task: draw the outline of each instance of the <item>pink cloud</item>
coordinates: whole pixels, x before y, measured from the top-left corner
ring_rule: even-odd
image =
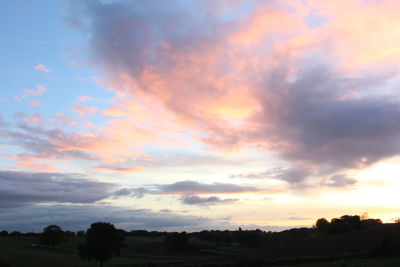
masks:
[[[78,96],[79,101],[84,102],[90,101],[94,101],[95,99],[93,97],[87,96]]]
[[[61,112],[62,113],[58,113],[55,117],[56,122],[60,124],[60,127],[71,126],[77,125],[77,123],[75,119]]]
[[[102,114],[108,116],[112,116],[119,117],[127,115],[127,111],[117,107],[110,107],[104,110],[103,110]]]
[[[134,173],[139,172],[145,170],[145,167],[120,167],[102,166],[98,166],[93,168],[93,169],[99,171],[116,172],[130,173]]]
[[[98,109],[95,107],[91,107],[78,104],[80,103],[75,103],[72,108],[73,111],[77,113],[78,113],[78,115],[82,117],[88,115],[93,115],[97,113]]]
[[[37,163],[39,160],[39,162],[44,161],[53,161],[56,159],[40,156],[36,156],[23,154],[17,155],[4,154],[0,155],[2,156],[9,159],[13,159],[17,160],[17,164],[13,168],[24,169],[39,171],[52,171],[56,169],[56,166],[42,163]]]
[[[50,72],[52,70],[50,69],[44,65],[39,63],[33,67],[37,70],[38,70],[46,72]]]
[[[43,95],[47,90],[46,86],[42,85],[43,84],[39,84],[35,86],[38,89],[25,89],[23,90],[21,95],[17,96],[13,96],[14,99],[18,101],[28,97],[35,96],[37,97]]]
[[[203,10],[211,18],[208,25],[191,23],[187,19],[186,14],[176,15],[157,10],[158,20],[148,19],[154,10],[147,10],[148,17],[137,16],[136,6],[123,3],[113,7],[131,11],[122,16],[117,12],[102,16],[100,10],[107,9],[107,4],[99,4],[90,17],[92,24],[97,26],[91,44],[100,66],[107,75],[104,83],[121,97],[131,97],[135,103],[144,98],[159,101],[162,112],[150,112],[143,116],[157,121],[169,119],[173,126],[167,130],[189,129],[195,133],[194,138],[217,150],[252,146],[275,152],[286,159],[336,165],[357,166],[365,153],[370,163],[394,153],[387,147],[380,156],[356,144],[358,139],[369,144],[374,141],[382,145],[381,135],[370,139],[357,129],[349,132],[344,131],[341,125],[350,121],[359,122],[372,131],[377,125],[368,120],[355,117],[346,118],[341,110],[347,110],[356,115],[364,110],[372,112],[370,116],[397,115],[396,108],[384,104],[385,100],[367,99],[342,99],[349,90],[359,91],[369,86],[378,91],[394,74],[386,74],[384,68],[373,76],[361,71],[355,74],[343,70],[360,68],[375,71],[375,62],[396,63],[398,54],[396,26],[399,22],[396,2],[360,1],[347,2],[293,1],[265,2],[247,14],[225,22],[216,19],[219,9],[213,13]],[[323,26],[316,28],[309,27],[305,19],[312,11],[328,20]],[[121,132],[135,116],[125,121],[111,120],[107,131]],[[352,140],[353,148],[340,162],[333,160],[350,145],[343,140]],[[329,134],[323,131],[325,121],[337,122],[337,128]],[[156,133],[155,128],[140,128],[137,124],[131,128],[138,127],[154,138],[164,137]],[[395,139],[397,127],[387,122],[388,135]],[[376,8],[386,15],[376,17]],[[170,21],[170,27],[164,27],[163,20]],[[372,21],[372,27],[365,27],[365,21]],[[172,29],[182,29],[178,37]],[[160,31],[164,32],[161,37],[151,33]],[[373,113],[380,106],[387,106]],[[142,26],[135,29],[133,23]],[[371,36],[379,36],[371,41]],[[184,20],[185,28],[180,26]]]
[[[36,113],[30,118],[29,122],[32,123],[38,123],[42,121],[43,120],[42,116],[38,113]]]
[[[47,90],[45,86],[41,84],[39,84],[35,87],[38,89],[35,90],[29,89],[22,91],[28,96],[39,96],[45,93]]]
[[[93,26],[91,45],[96,62],[106,74],[104,78],[92,78],[95,82],[114,91],[116,95],[112,106],[102,111],[102,115],[111,116],[105,124],[96,128],[88,122],[79,123],[87,129],[67,133],[55,127],[50,130],[42,128],[36,130],[38,135],[46,137],[48,148],[45,153],[57,153],[71,157],[86,157],[104,163],[118,162],[122,159],[139,155],[142,147],[150,144],[159,148],[188,148],[201,143],[203,148],[218,152],[246,148],[254,148],[274,153],[284,159],[313,168],[320,166],[362,167],[387,157],[399,154],[394,141],[398,139],[399,127],[394,122],[399,114],[397,104],[372,97],[366,98],[365,92],[370,90],[381,92],[397,74],[399,51],[396,32],[400,25],[397,13],[398,3],[391,1],[359,1],[348,3],[313,1],[260,1],[261,6],[229,21],[220,21],[221,10],[210,8],[202,10],[208,19],[202,23],[191,23],[191,14],[171,14],[157,7],[147,10],[149,16],[140,16],[136,6],[125,2],[115,4],[111,10],[105,3],[95,3],[88,17]],[[312,11],[328,20],[323,26],[311,29],[304,19]],[[74,103],[73,109],[80,117],[97,114],[98,108]],[[39,84],[36,89],[25,90],[17,99],[42,95],[47,89]],[[79,96],[79,102],[94,100],[88,96]],[[72,125],[77,125],[73,119],[65,118]],[[37,137],[30,145],[43,140]]]
[[[28,100],[28,103],[33,106],[39,106],[43,104],[44,103],[40,100]]]

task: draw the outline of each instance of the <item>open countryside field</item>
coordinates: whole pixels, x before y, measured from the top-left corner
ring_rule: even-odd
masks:
[[[126,240],[126,246],[123,250],[120,257],[115,257],[103,265],[107,267],[152,266],[305,266],[310,266],[314,267],[321,266],[400,266],[400,258],[393,257],[379,258],[317,258],[278,260],[268,264],[264,263],[258,263],[255,257],[251,263],[242,263],[236,261],[240,255],[253,252],[256,250],[247,248],[227,246],[220,245],[215,242],[202,241],[194,238],[190,240],[192,245],[190,249],[184,251],[174,252],[166,252],[163,246],[162,237],[128,237]],[[95,262],[90,263],[82,261],[78,256],[77,249],[78,244],[83,241],[83,237],[71,237],[65,242],[56,248],[40,248],[30,246],[38,239],[34,237],[15,237],[9,236],[0,238],[0,257],[2,261],[0,267],[45,267],[49,266],[66,267],[90,267],[99,266]]]
[[[194,250],[175,253],[166,253],[163,248],[162,239],[159,237],[128,237],[126,240],[126,246],[123,250],[120,257],[113,258],[104,266],[136,266],[145,265],[150,263],[157,264],[169,264],[173,265],[192,264],[204,264],[211,263],[219,258],[226,258],[227,255],[235,253],[234,249],[213,249],[212,244],[202,241],[195,241],[199,248]],[[28,237],[0,237],[0,248],[1,252],[0,257],[4,262],[10,266],[26,267],[43,266],[58,266],[60,267],[83,266],[87,267],[92,266],[98,266],[98,264],[81,261],[78,255],[77,246],[84,239],[79,237],[70,237],[67,242],[55,248],[42,248],[32,247],[31,244],[36,242],[36,238]]]

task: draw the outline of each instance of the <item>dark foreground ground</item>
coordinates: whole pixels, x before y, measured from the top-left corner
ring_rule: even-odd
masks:
[[[129,237],[125,240],[127,245],[120,257],[112,259],[103,266],[108,267],[149,266],[329,266],[400,266],[400,257],[393,256],[371,257],[346,253],[338,250],[340,254],[315,256],[309,255],[298,256],[289,250],[300,250],[296,246],[288,247],[291,257],[283,251],[280,257],[271,258],[265,257],[272,248],[247,248],[225,245],[214,242],[202,241],[191,237],[192,248],[186,251],[172,252],[165,252],[161,237]],[[9,237],[0,237],[0,266],[19,267],[80,267],[99,266],[94,263],[87,263],[80,260],[77,253],[77,245],[84,240],[80,237],[70,237],[68,241],[56,248],[39,248],[30,246],[36,239],[31,237]],[[302,249],[309,249],[303,244],[299,243]]]

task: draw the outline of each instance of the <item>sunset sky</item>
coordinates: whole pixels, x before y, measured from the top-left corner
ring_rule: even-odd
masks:
[[[85,230],[94,221],[107,221],[127,230],[138,229],[174,231],[212,229],[248,229],[279,230],[302,226],[310,227],[317,219],[367,213],[388,223],[400,216],[400,20],[400,2],[396,0],[355,0],[343,1],[303,0],[214,0],[50,1],[15,0],[0,2],[0,230],[40,231],[49,224],[57,224],[67,230]]]

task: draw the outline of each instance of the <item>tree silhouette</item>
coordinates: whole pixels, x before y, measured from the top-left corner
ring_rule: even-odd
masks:
[[[113,224],[108,223],[104,222],[97,222],[92,224],[86,232],[85,239],[85,243],[78,247],[80,259],[88,261],[95,260],[93,261],[99,262],[100,266],[103,266],[103,263],[109,260],[114,256],[118,256],[120,253],[120,251],[124,244],[123,242],[125,237],[115,228]]]
[[[321,218],[317,220],[315,226],[316,229],[318,234],[326,234],[328,230],[330,224],[327,219],[323,218]]]
[[[59,244],[64,240],[64,233],[59,225],[49,225],[43,229],[43,232],[40,237],[39,242],[44,245],[50,247],[54,247]]]

